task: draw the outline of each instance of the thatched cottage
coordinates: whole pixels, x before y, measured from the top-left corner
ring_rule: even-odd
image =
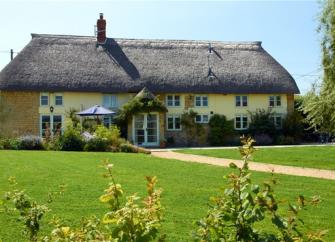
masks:
[[[157,146],[162,139],[174,136],[177,141],[183,134],[183,128],[180,122],[180,115],[185,111],[192,109],[197,112],[196,122],[207,124],[212,114],[223,114],[229,119],[234,119],[236,130],[247,129],[250,117],[248,112],[271,107],[275,112],[274,120],[278,126],[283,117],[293,110],[294,94],[300,93],[294,79],[273,57],[262,48],[261,42],[235,42],[172,40],[128,39],[106,38],[106,23],[101,13],[97,23],[97,37],[37,34],[32,34],[32,39],[22,51],[1,71],[0,78],[1,97],[6,101],[9,116],[0,124],[3,131],[18,135],[29,133],[43,136],[47,123],[52,128],[57,126],[65,127],[66,111],[72,108],[82,110],[96,104],[104,106],[115,111],[145,87],[163,100],[168,110],[168,113],[149,113],[135,114],[129,124],[127,138],[137,144],[147,146]],[[110,122],[110,118],[105,116],[104,123]]]

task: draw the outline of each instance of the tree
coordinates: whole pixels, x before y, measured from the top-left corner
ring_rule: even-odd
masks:
[[[332,0],[324,0],[322,3],[322,12],[320,18],[320,22],[318,30],[322,37],[321,43],[322,55],[323,79],[321,85],[318,87],[314,86],[311,91],[307,93],[303,100],[303,105],[302,110],[306,116],[306,120],[310,123],[311,127],[320,131],[323,132],[335,133],[335,2]]]

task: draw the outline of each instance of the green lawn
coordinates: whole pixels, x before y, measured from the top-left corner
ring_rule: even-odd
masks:
[[[298,147],[276,148],[258,148],[254,155],[253,160],[256,162],[270,163],[284,165],[315,168],[324,169],[328,169],[335,170],[335,146],[315,146],[311,147]],[[223,158],[236,159],[240,159],[239,152],[235,149],[186,149],[184,150],[178,150],[177,152],[215,157]]]
[[[218,194],[220,186],[224,185],[223,176],[231,171],[225,168],[208,165],[155,158],[150,156],[141,154],[102,153],[53,152],[41,151],[0,151],[0,195],[8,190],[7,177],[16,176],[19,183],[33,197],[40,201],[44,199],[48,191],[57,189],[58,184],[67,183],[67,190],[64,196],[57,198],[50,206],[54,214],[64,218],[70,222],[78,221],[82,216],[88,216],[94,214],[101,215],[106,211],[104,205],[99,202],[98,198],[106,187],[107,181],[100,175],[104,172],[100,165],[101,159],[108,158],[114,164],[117,181],[121,183],[128,194],[139,191],[139,195],[144,195],[145,189],[144,175],[158,175],[159,185],[164,189],[162,203],[166,207],[163,232],[167,234],[169,241],[190,241],[189,234],[193,227],[193,222],[205,214],[209,197]],[[302,214],[307,225],[323,229],[329,229],[326,241],[333,241],[335,237],[334,225],[335,221],[335,181],[280,175],[276,175],[280,182],[277,188],[279,198],[295,200],[297,194],[303,194],[307,197],[317,194],[321,196],[322,202],[317,208],[312,208]],[[7,241],[23,241],[20,232],[20,228],[13,218],[0,214],[0,240]],[[270,174],[254,172],[253,176],[257,182],[269,178]],[[47,224],[52,216],[48,215],[44,218],[42,227],[44,232],[49,228]],[[268,229],[268,224],[262,225]]]

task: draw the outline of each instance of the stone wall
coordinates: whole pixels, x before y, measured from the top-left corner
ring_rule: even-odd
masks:
[[[4,108],[2,112],[3,116],[0,121],[1,123],[0,127],[0,131],[3,136],[19,136],[25,134],[30,134],[39,135],[39,92],[17,91],[1,91],[0,93],[2,101],[1,101]]]

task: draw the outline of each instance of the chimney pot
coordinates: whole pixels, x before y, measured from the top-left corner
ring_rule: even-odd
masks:
[[[97,40],[98,44],[104,44],[106,40],[106,21],[107,20],[103,19],[103,13],[100,13],[100,17],[97,21]]]

